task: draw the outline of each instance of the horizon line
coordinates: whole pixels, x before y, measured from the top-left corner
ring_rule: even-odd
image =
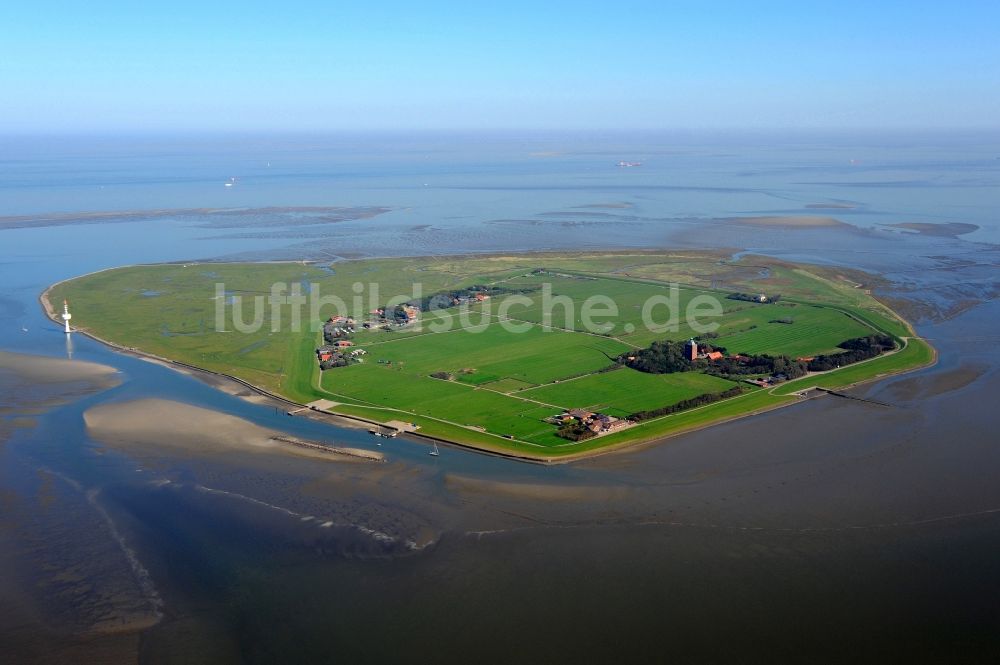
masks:
[[[0,130],[0,138],[73,137],[91,137],[98,138],[147,136],[245,136],[250,135],[267,136],[378,135],[426,135],[517,134],[577,135],[582,134],[710,134],[714,133],[779,134],[828,133],[832,134],[869,133],[901,134],[918,133],[953,133],[1000,132],[1000,126],[951,126],[934,125],[901,127],[871,126],[803,126],[789,127],[731,126],[709,127],[595,127],[561,128],[537,126],[511,127],[434,127],[412,128],[388,127],[353,128],[347,127],[333,128],[208,128],[101,128]]]

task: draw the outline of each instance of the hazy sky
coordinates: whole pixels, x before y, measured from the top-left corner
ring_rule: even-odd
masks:
[[[0,7],[0,131],[251,130],[505,128],[762,128],[999,127],[1000,115],[1000,0],[945,1],[895,0],[767,2],[714,0],[642,2],[533,1],[391,2],[373,0],[264,3],[203,0],[30,2],[11,0]]]

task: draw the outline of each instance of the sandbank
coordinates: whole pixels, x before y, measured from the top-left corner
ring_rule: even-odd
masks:
[[[9,370],[25,381],[40,383],[56,383],[82,381],[91,382],[103,387],[109,387],[120,382],[120,375],[117,369],[109,366],[91,362],[0,351],[0,368]]]
[[[981,228],[974,224],[953,222],[941,223],[903,222],[904,223],[887,224],[884,226],[915,232],[922,235],[937,237],[955,237],[973,232]]]
[[[832,217],[813,215],[794,215],[790,216],[772,215],[770,216],[757,216],[724,218],[724,221],[744,225],[770,227],[799,228],[846,227],[851,226]]]
[[[579,501],[583,500],[606,501],[623,497],[629,490],[623,487],[567,485],[544,483],[528,483],[495,481],[449,473],[445,477],[445,485],[449,490],[466,494],[485,494],[493,496],[500,495],[514,498],[547,501]]]
[[[137,400],[98,405],[85,412],[84,419],[90,436],[105,443],[127,447],[135,445],[157,447],[165,450],[201,453],[253,453],[279,455],[290,455],[341,462],[383,459],[380,454],[362,450],[300,445],[286,434],[225,413],[164,399],[149,398]]]

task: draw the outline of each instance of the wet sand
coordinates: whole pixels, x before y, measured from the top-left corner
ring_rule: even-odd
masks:
[[[145,361],[165,367],[196,379],[226,394],[238,397],[250,403],[269,406],[280,409],[287,409],[291,406],[295,416],[332,424],[338,427],[369,431],[372,427],[372,423],[349,417],[336,415],[325,411],[307,408],[302,405],[278,398],[259,388],[251,389],[244,383],[229,376],[188,366],[181,365],[136,351],[127,352]]]
[[[898,406],[889,408],[830,398],[681,437],[662,445],[561,467],[530,467],[448,450],[432,465],[424,452],[381,464],[322,464],[304,457],[230,453],[209,457],[171,447],[166,427],[160,445],[94,448],[73,405],[1,449],[0,519],[38,514],[57,526],[2,532],[35,539],[30,553],[58,571],[78,560],[109,568],[123,556],[97,542],[116,542],[84,508],[87,499],[37,463],[10,464],[11,450],[48,451],[47,465],[89,476],[95,485],[133,484],[132,491],[101,490],[94,499],[111,514],[164,595],[166,618],[142,634],[142,653],[149,662],[325,662],[398,662],[401,654],[442,663],[481,662],[997,662],[999,514],[995,397],[1000,389],[995,329],[1000,309],[971,306],[995,296],[996,251],[923,234],[820,226],[803,230],[696,219],[621,228],[611,219],[592,242],[752,248],[759,253],[866,268],[898,283],[885,291],[927,303],[927,321],[962,310],[953,324],[919,330],[941,344],[942,360],[938,367],[855,390]],[[257,258],[338,256],[559,246],[588,241],[545,226],[455,227],[420,232],[344,233],[327,241],[260,249]],[[19,637],[0,633],[5,662],[134,662],[138,656],[135,636],[80,637],[24,598],[34,580],[2,556],[1,602],[17,603]],[[630,187],[566,201],[566,206],[635,196],[637,214],[735,214],[740,210],[770,211],[759,199],[719,204],[652,204]],[[54,264],[89,270],[95,262],[76,262],[63,234],[55,228],[37,247],[48,250],[31,280],[41,290]],[[80,568],[59,599],[65,617],[92,591],[115,588],[99,570]],[[165,385],[184,390],[183,378],[151,367],[130,370],[129,396],[162,395]],[[399,545],[380,550],[368,533],[336,529],[344,522],[427,545],[416,554]],[[147,447],[171,456],[160,469],[136,472]],[[864,210],[895,209],[887,200],[864,199],[867,184],[848,195]],[[546,488],[550,485],[596,488],[595,502]],[[602,501],[604,487],[629,487],[628,499]],[[194,238],[182,251],[240,253],[246,248],[207,249]],[[489,214],[520,219],[531,210],[492,208]],[[810,187],[799,200],[840,200]],[[11,280],[28,284],[26,263],[12,267]],[[131,253],[116,245],[116,255],[97,253],[106,266]],[[875,215],[860,221],[903,221],[910,216]],[[705,182],[726,182],[727,173],[714,173]],[[283,509],[318,517],[307,522]],[[104,639],[123,640],[114,652]],[[23,574],[26,587],[9,590]],[[0,394],[21,398],[20,387]],[[928,219],[949,218],[930,209]]]
[[[103,224],[165,219],[202,221],[214,228],[235,228],[261,226],[305,226],[368,219],[390,211],[387,207],[368,206],[354,207],[328,206],[270,206],[257,208],[189,208],[86,212],[0,216],[0,229],[12,229],[86,224]]]
[[[575,208],[582,209],[629,209],[634,207],[633,203],[622,201],[620,202],[612,202],[600,203],[586,204],[575,206]]]
[[[985,373],[961,387],[970,372],[958,368],[950,390],[890,409],[831,398],[708,431],[626,456],[596,459],[561,472],[571,476],[557,481],[552,470],[507,472],[500,477],[450,466],[437,482],[433,470],[410,464],[347,467],[348,474],[315,474],[309,484],[291,484],[276,469],[244,475],[231,463],[208,469],[177,450],[194,482],[216,489],[165,488],[130,497],[139,518],[161,524],[167,535],[155,541],[186,565],[229,571],[217,603],[237,602],[242,611],[232,623],[199,622],[217,629],[216,644],[234,641],[261,661],[276,650],[291,660],[318,660],[327,649],[361,660],[392,662],[395,655],[430,648],[427,636],[447,625],[450,632],[441,662],[456,662],[499,632],[519,639],[497,641],[483,662],[529,661],[543,652],[552,661],[624,658],[654,662],[668,654],[679,661],[765,662],[765,655],[792,661],[805,654],[816,662],[876,661],[879,654],[895,654],[910,663],[941,656],[923,652],[951,645],[953,660],[986,653],[991,640],[981,617],[992,616],[986,597],[998,587],[990,568],[1000,504],[989,467],[996,454],[981,431],[982,410],[960,441],[939,446],[951,425],[934,410],[965,404],[970,390],[980,406],[996,386]],[[303,514],[373,528],[390,537],[423,532],[428,547],[390,549],[392,561],[372,557],[382,550],[360,544],[338,545]],[[192,643],[184,622],[167,620],[144,634],[162,652],[176,653]],[[936,370],[867,388],[887,400],[895,382],[917,383],[917,394],[936,389]],[[244,548],[281,552],[266,572],[233,563]],[[552,621],[564,630],[577,629],[573,640],[552,636]],[[948,632],[945,615],[972,628]],[[198,550],[183,546],[192,530],[200,535]],[[830,635],[851,634],[851,641],[827,645]],[[664,642],[647,640],[659,631],[671,636]],[[180,502],[184,520],[169,518]],[[962,476],[960,492],[947,479]],[[158,578],[172,580],[175,573],[163,569]],[[315,501],[316,511],[295,504]]]
[[[90,494],[76,482],[24,460],[13,447],[0,445],[0,567],[0,637],[4,659],[10,662],[57,663],[73,662],[108,663],[132,662],[138,658],[139,633],[159,620],[158,610],[137,586],[127,556],[102,516],[97,493]],[[0,416],[0,444],[16,434],[36,428],[38,418],[50,410],[120,384],[122,375],[112,367],[95,363],[0,351]]]
[[[107,388],[120,383],[120,374],[115,368],[108,366],[90,362],[0,351],[0,368],[11,371],[25,382],[50,384],[55,383],[84,382],[92,385],[96,388]]]
[[[134,525],[126,532],[175,613],[143,632],[143,642],[164,655],[220,653],[235,644],[261,661],[276,650],[292,659],[321,660],[323,650],[391,661],[393,655],[428,648],[428,637],[448,618],[447,661],[456,662],[498,630],[522,639],[498,643],[492,661],[529,660],[542,649],[553,659],[613,658],[614,650],[652,662],[665,653],[690,663],[711,643],[718,660],[731,662],[738,653],[764,654],[759,639],[783,646],[788,660],[822,641],[829,631],[855,636],[842,654],[902,648],[907,657],[948,639],[933,635],[914,642],[918,627],[951,616],[969,626],[991,611],[974,601],[973,588],[996,589],[985,553],[995,540],[997,500],[981,406],[997,385],[976,367],[959,364],[860,389],[890,403],[920,398],[891,409],[826,398],[617,457],[599,458],[563,469],[496,469],[477,456],[466,469],[449,450],[444,469],[402,461],[381,465],[328,465],[304,457],[244,452],[227,439],[207,446],[218,453],[201,455],[195,441],[175,442],[173,431],[134,412],[110,428],[127,440],[113,447],[141,464],[158,450],[162,463],[145,466],[138,489],[97,494],[117,522]],[[960,441],[952,443],[939,400],[972,411]],[[213,612],[191,615],[201,598],[179,570],[199,570],[213,597]],[[197,414],[200,426],[236,430],[252,439],[270,431]],[[646,652],[642,638],[661,630],[674,635],[668,645]],[[555,639],[543,627],[552,623],[583,636],[573,640]],[[386,607],[402,608],[408,619],[387,629]],[[933,584],[939,563],[948,567],[949,592]],[[186,404],[182,410],[167,409],[171,423],[192,418]],[[973,648],[988,648],[988,635],[970,630]],[[610,629],[627,643],[613,648],[605,637]],[[864,631],[870,625],[889,627],[877,635]],[[899,600],[919,591],[917,603]]]
[[[894,398],[909,400],[926,399],[959,390],[975,382],[991,369],[988,365],[980,363],[968,363],[956,368],[939,372],[934,375],[933,381],[929,381],[925,378],[913,377],[902,379],[892,384],[887,390]]]
[[[979,230],[980,226],[973,224],[951,222],[947,223],[932,223],[904,222],[902,223],[888,224],[884,226],[910,231],[929,236],[938,237],[953,238]]]
[[[146,447],[169,448],[175,453],[210,455],[241,453],[299,456],[318,460],[343,462],[364,461],[380,454],[367,451],[330,447],[329,452],[290,443],[284,433],[256,425],[240,418],[216,411],[174,401],[150,398],[126,402],[103,404],[85,411],[84,418],[88,432],[95,439],[127,449],[133,447]]]
[[[850,203],[840,203],[832,202],[830,203],[818,203],[808,204],[804,206],[807,209],[822,209],[849,210],[859,208],[858,204]]]
[[[0,445],[6,440],[14,430],[32,427],[35,423],[34,416],[41,415],[51,408],[95,392],[108,389],[121,383],[121,374],[114,368],[96,363],[34,355],[0,351],[0,393],[4,398],[0,403]]]
[[[753,226],[791,228],[808,228],[835,227],[854,228],[847,224],[832,217],[808,215],[775,215],[773,216],[756,216],[727,218],[722,221],[736,224]]]
[[[492,480],[448,473],[444,479],[445,487],[459,495],[475,495],[512,498],[534,502],[539,501],[589,501],[596,502],[601,501],[622,500],[630,494],[629,488],[619,486],[591,486],[579,484],[566,484],[527,482],[515,482]]]

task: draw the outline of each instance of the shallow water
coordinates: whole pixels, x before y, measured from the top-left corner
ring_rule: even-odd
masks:
[[[683,662],[805,660],[994,660],[1000,649],[1000,570],[994,561],[1000,539],[996,397],[1000,383],[997,239],[994,199],[1000,141],[941,136],[893,140],[868,137],[719,141],[662,137],[491,137],[475,139],[250,139],[238,142],[100,141],[5,145],[0,181],[5,214],[205,207],[387,206],[390,213],[306,228],[284,213],[249,213],[220,225],[188,215],[0,230],[0,349],[103,362],[122,371],[118,387],[24,386],[0,373],[0,486],[4,507],[0,559],[10,571],[0,613],[0,640],[15,661],[99,660],[287,662],[437,660],[592,662],[678,659]],[[383,447],[389,463],[375,466],[184,455],[93,440],[84,427],[83,412],[98,404],[152,397],[193,403],[309,439],[374,449],[372,437],[241,400],[167,368],[113,352],[84,337],[66,338],[38,309],[36,295],[52,281],[124,263],[241,257],[319,257],[610,246],[721,247],[875,271],[894,283],[886,292],[918,303],[919,329],[941,351],[938,366],[859,389],[892,407],[826,398],[670,440],[661,445],[566,466],[540,467],[448,448],[432,459],[422,443],[396,438]],[[739,228],[716,221],[737,214],[804,213],[836,216],[864,232]],[[959,239],[882,231],[877,225],[904,221],[962,221],[982,228]],[[642,167],[618,169],[618,159],[643,161]],[[160,615],[155,627],[140,631],[143,620]],[[807,209],[813,203],[855,208]]]

